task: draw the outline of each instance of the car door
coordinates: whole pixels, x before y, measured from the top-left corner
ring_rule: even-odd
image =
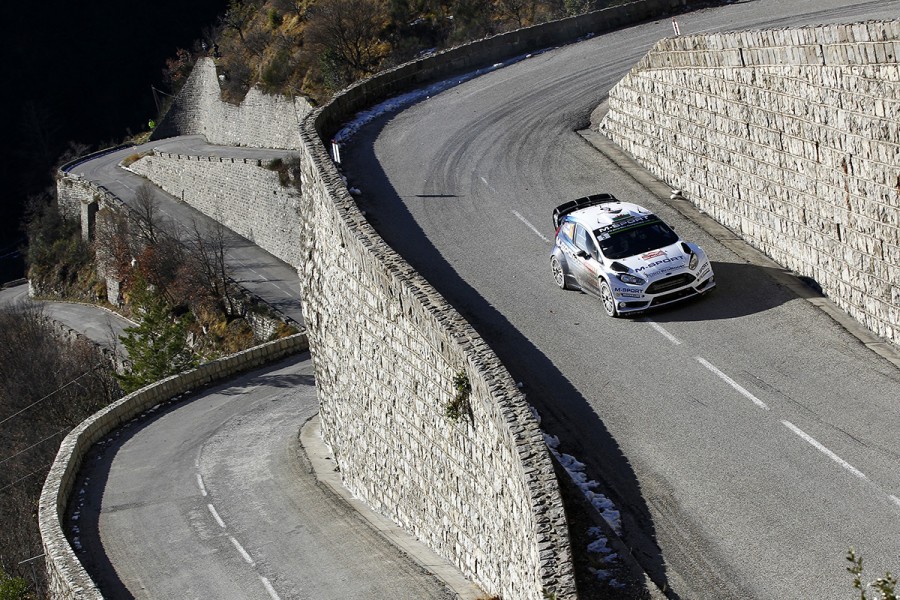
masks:
[[[582,225],[576,224],[574,243],[576,250],[571,270],[581,288],[590,293],[599,294],[599,279],[600,265],[598,261],[598,251],[591,235]]]

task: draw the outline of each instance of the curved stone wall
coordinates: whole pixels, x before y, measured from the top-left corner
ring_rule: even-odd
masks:
[[[212,142],[299,149],[303,193],[289,211],[272,191],[273,183],[256,176],[233,176],[229,181],[235,199],[253,194],[254,204],[237,202],[229,217],[236,232],[252,221],[252,213],[266,212],[296,223],[252,236],[266,249],[291,247],[287,256],[298,269],[303,289],[303,309],[315,362],[323,435],[331,446],[347,488],[418,537],[491,594],[514,599],[572,598],[576,595],[566,519],[551,459],[530,408],[503,365],[480,337],[427,282],[384,243],[357,208],[322,142],[358,110],[413,87],[527,52],[661,15],[687,4],[686,0],[646,0],[490,38],[404,65],[353,86],[322,109],[303,117],[292,100],[274,98],[236,108],[221,103],[210,62],[202,61],[157,135],[205,133]],[[158,153],[136,167],[161,184],[176,181],[199,206],[214,206],[218,164]],[[448,403],[456,397],[455,381],[461,376],[472,388],[463,418],[456,422],[445,415]],[[66,576],[67,563],[54,564],[53,579],[78,585]],[[78,185],[70,185],[73,198],[81,199]],[[241,112],[233,123],[225,123],[235,109]],[[282,132],[267,133],[274,126]]]
[[[79,561],[63,530],[63,520],[78,472],[85,456],[92,446],[111,431],[151,408],[189,390],[197,390],[212,383],[308,349],[308,342],[305,332],[271,342],[204,364],[197,368],[152,384],[128,395],[93,415],[71,431],[63,441],[43,487],[39,503],[39,526],[44,548],[51,597],[55,599],[101,600],[103,596]]]
[[[692,202],[784,266],[816,281],[832,300],[867,327],[895,345],[900,343],[900,48],[900,20],[684,37],[663,40],[610,92],[609,111],[599,128],[656,176],[683,192]]]

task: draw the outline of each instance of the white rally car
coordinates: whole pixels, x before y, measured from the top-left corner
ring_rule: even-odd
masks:
[[[642,311],[706,293],[716,287],[711,265],[703,250],[695,244],[683,241],[675,232],[652,212],[636,204],[620,201],[609,194],[597,194],[562,204],[553,211],[553,221],[556,232],[555,244],[550,259],[553,276],[559,287],[565,289],[578,288],[601,298],[605,312],[612,317]]]

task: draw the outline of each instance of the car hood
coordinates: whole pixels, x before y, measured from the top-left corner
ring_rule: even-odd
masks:
[[[690,255],[684,251],[680,241],[672,245],[615,261],[620,263],[629,268],[631,272],[647,279],[656,279],[688,267]]]

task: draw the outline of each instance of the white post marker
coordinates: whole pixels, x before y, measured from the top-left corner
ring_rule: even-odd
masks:
[[[332,140],[331,144],[332,146],[332,154],[333,160],[337,165],[341,164],[340,149],[340,145],[336,140]]]
[[[675,35],[678,36],[680,35],[680,29],[675,17],[672,17],[672,24]]]

